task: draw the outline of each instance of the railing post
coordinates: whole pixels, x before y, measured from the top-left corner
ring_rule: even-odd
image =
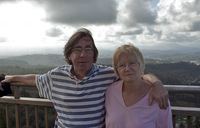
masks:
[[[172,115],[173,127],[174,128],[175,128],[176,124],[176,115]]]
[[[39,106],[35,105],[35,118],[36,128],[38,128],[38,107]]]
[[[187,116],[187,128],[191,128],[191,116]]]
[[[9,123],[9,119],[8,108],[8,104],[5,104],[5,108],[6,118],[6,124],[7,128],[10,128]]]
[[[15,104],[15,114],[16,124],[16,128],[20,128],[20,122],[19,109],[19,104]],[[16,99],[20,99],[19,92],[19,87],[18,86],[14,86],[14,98]]]
[[[48,111],[47,113],[48,108],[49,107],[45,106],[45,128],[48,128],[48,113],[47,115]]]
[[[28,105],[25,105],[26,117],[26,128],[29,128],[29,118],[28,109]]]

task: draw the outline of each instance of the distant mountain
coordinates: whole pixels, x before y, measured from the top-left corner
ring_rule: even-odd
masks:
[[[28,62],[26,61],[18,60],[12,59],[14,60],[4,59],[0,59],[0,66],[27,66],[28,64]]]
[[[32,55],[26,55],[13,57],[5,58],[4,59],[12,61],[10,60],[13,60],[24,61],[28,63],[30,65],[47,65],[54,66],[67,64],[66,63],[64,59],[64,56],[63,55],[55,54],[34,54]]]
[[[169,45],[169,43],[167,44],[162,44],[149,46],[145,46],[139,47],[143,54],[145,58],[159,58],[169,56],[171,56],[175,54],[185,54],[183,55],[187,54],[200,53],[200,45],[198,46],[183,46],[178,44],[172,43]],[[107,50],[99,50],[99,57],[102,58],[112,58],[112,56],[114,52],[115,49],[111,49]]]
[[[19,66],[32,65],[47,65],[52,66],[65,65],[66,63],[64,59],[64,56],[60,54],[34,54],[32,55],[28,55],[12,57],[1,59],[0,60],[0,66],[5,66],[5,65],[9,66],[15,65]],[[177,50],[164,51],[160,50],[142,50],[142,52],[145,58],[145,62],[148,63],[166,63],[184,61],[189,61],[187,62],[194,61],[200,64],[200,51],[196,52],[177,52]],[[112,65],[112,56],[113,52],[112,50],[108,50],[103,52],[101,50],[99,57],[97,61],[97,65],[98,64]]]
[[[161,44],[149,46],[143,46],[140,48],[143,52],[143,50],[149,51],[147,50],[153,51],[157,50],[165,52],[165,53],[173,51],[173,53],[187,53],[200,52],[200,45],[194,46],[192,45],[188,46],[184,46],[179,44],[173,43],[169,44],[171,43],[166,43],[168,44]]]
[[[36,65],[47,65],[52,66],[65,65],[66,63],[64,59],[64,56],[60,54],[34,54],[32,55],[27,55],[12,57],[1,59],[0,60],[0,66],[19,66]],[[97,63],[100,64],[111,65],[112,63],[112,58],[98,58]]]

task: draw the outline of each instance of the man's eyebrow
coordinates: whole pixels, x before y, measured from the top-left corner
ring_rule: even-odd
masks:
[[[81,46],[76,46],[73,48],[84,48]],[[87,47],[92,47],[92,45],[88,45],[84,46],[86,47],[89,48]]]
[[[87,45],[86,47],[93,47],[91,45]]]
[[[76,46],[73,48],[83,48],[80,46]]]

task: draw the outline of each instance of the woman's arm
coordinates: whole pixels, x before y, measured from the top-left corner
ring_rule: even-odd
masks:
[[[27,86],[36,86],[35,77],[35,75],[33,74],[29,74],[27,75],[17,75],[9,76],[11,75],[6,75],[4,80],[0,82],[14,83],[12,82],[21,83]]]
[[[153,101],[154,98],[158,103],[160,108],[163,109],[167,109],[168,105],[169,107],[168,100],[168,92],[166,88],[165,89],[162,83],[155,75],[149,74],[144,75],[142,76],[143,80],[149,84],[152,88],[152,90],[150,94],[149,101],[149,105],[151,105]]]

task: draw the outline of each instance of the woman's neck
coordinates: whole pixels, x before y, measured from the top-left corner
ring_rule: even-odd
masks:
[[[141,79],[140,78],[136,80],[131,82],[132,81],[126,81],[128,82],[124,81],[123,82],[122,92],[129,93],[133,93],[137,95],[138,94],[142,93],[146,93],[148,89],[149,91],[150,87],[150,86]]]

